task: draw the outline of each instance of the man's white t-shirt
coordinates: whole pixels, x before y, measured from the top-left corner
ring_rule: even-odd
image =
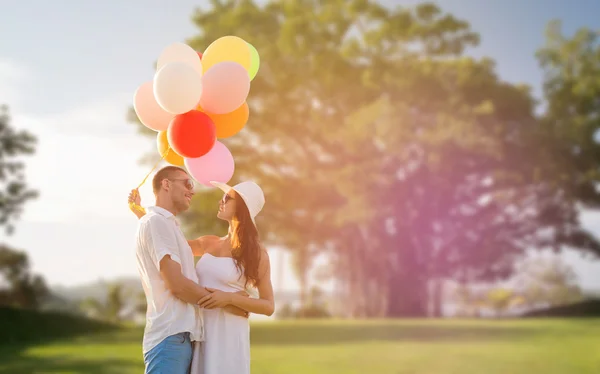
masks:
[[[139,221],[136,243],[136,256],[139,271],[148,306],[146,317],[146,325],[143,338],[143,353],[148,352],[168,336],[184,332],[190,332],[191,341],[200,341],[204,340],[202,310],[196,305],[190,304],[177,298],[170,292],[160,274],[160,260],[167,255],[181,265],[182,274],[193,281],[198,283],[192,251],[185,238],[174,215],[165,209],[155,206],[147,208],[147,213]]]

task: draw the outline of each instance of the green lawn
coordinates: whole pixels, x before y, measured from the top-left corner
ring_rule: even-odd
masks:
[[[297,373],[332,374],[511,374],[593,374],[600,373],[600,319],[582,320],[439,321],[414,320],[353,322],[314,321],[259,323],[252,324],[252,372],[258,374],[293,374]],[[141,342],[142,330],[137,327],[116,332],[92,334],[88,336],[41,344],[17,347],[0,347],[0,373],[89,373],[142,373]]]

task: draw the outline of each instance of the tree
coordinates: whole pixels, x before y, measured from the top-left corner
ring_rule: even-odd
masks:
[[[116,282],[108,285],[108,291],[106,300],[104,303],[94,298],[88,298],[81,301],[80,306],[82,310],[92,317],[106,320],[110,322],[119,322],[121,319],[121,312],[123,311],[125,304],[125,299],[124,288],[122,284]],[[136,311],[142,308],[138,305],[139,301],[138,299],[135,306]]]
[[[139,291],[141,292],[134,293],[133,297],[135,301],[135,312],[140,314],[144,314],[145,316],[147,309],[147,305],[146,296],[144,292],[145,291]]]
[[[504,312],[510,307],[512,302],[515,298],[513,290],[505,288],[491,288],[487,294],[487,300],[491,308],[493,309],[497,316],[502,314]]]
[[[22,212],[24,204],[29,200],[38,196],[37,192],[27,187],[24,177],[24,164],[19,156],[32,155],[35,151],[36,138],[31,134],[25,130],[17,131],[10,126],[10,120],[7,106],[0,106],[0,226],[5,226],[6,232],[10,234],[14,229],[14,224]]]
[[[482,131],[475,128],[473,119],[486,116],[478,91],[487,90],[494,96],[511,93],[519,107],[515,117],[527,116],[530,105],[526,95],[508,87],[502,89],[492,71],[492,63],[454,58],[478,39],[466,23],[444,14],[431,4],[424,4],[412,9],[400,8],[390,10],[374,2],[359,1],[343,2],[299,1],[269,4],[261,9],[248,2],[218,6],[211,12],[197,12],[196,21],[203,29],[203,34],[192,42],[200,48],[222,34],[235,33],[258,44],[262,59],[261,72],[252,84],[253,116],[246,133],[228,142],[236,157],[240,178],[250,174],[268,188],[269,204],[264,218],[278,243],[294,250],[299,258],[311,258],[317,249],[328,248],[349,288],[354,315],[367,315],[371,296],[381,290],[388,295],[387,315],[424,315],[427,302],[427,282],[435,276],[430,268],[431,240],[417,243],[413,239],[435,238],[424,224],[433,215],[432,207],[419,206],[428,202],[414,193],[430,198],[435,183],[456,183],[450,175],[434,176],[448,166],[476,169],[486,166],[486,142],[477,140]],[[456,153],[455,165],[440,165],[443,153]],[[434,204],[457,193],[456,188],[449,187],[441,198],[428,200]],[[259,146],[251,151],[246,145],[251,136]],[[302,206],[297,206],[292,196],[302,195]],[[463,171],[457,178],[467,178],[469,171]],[[478,156],[483,160],[478,164],[470,161]],[[280,35],[275,43],[269,42],[273,35]],[[469,76],[477,76],[477,81],[467,81]],[[451,115],[458,110],[462,112],[460,117]],[[404,217],[414,218],[410,224]]]
[[[486,306],[488,289],[480,285],[460,284],[455,284],[451,294],[451,298],[457,310],[455,314],[461,317],[481,317],[481,309]]]
[[[600,126],[600,99],[600,84],[596,78],[600,72],[600,45],[597,32],[584,28],[580,29],[570,38],[563,35],[560,21],[552,21],[548,26],[546,33],[547,44],[538,51],[538,58],[544,73],[544,93],[547,108],[542,119],[540,140],[544,142],[545,157],[553,159],[547,172],[553,176],[551,180],[564,206],[562,210],[548,212],[549,215],[561,214],[571,223],[562,230],[556,230],[554,234],[559,237],[568,239],[574,247],[583,247],[600,256],[600,248],[591,234],[579,228],[578,213],[581,208],[596,209],[600,206],[600,190],[598,192],[600,148],[598,133]]]
[[[552,159],[535,145],[539,136],[533,101],[528,88],[504,83],[496,76],[492,60],[463,57],[465,49],[478,43],[478,37],[466,22],[444,13],[434,4],[424,3],[411,8],[399,7],[392,9],[368,0],[334,1],[305,0],[269,2],[260,6],[251,1],[213,1],[211,9],[197,9],[193,19],[202,31],[188,42],[199,51],[220,36],[234,34],[257,46],[262,64],[249,95],[250,121],[242,132],[224,141],[235,157],[237,171],[233,181],[255,179],[264,189],[268,201],[258,222],[264,241],[294,251],[303,286],[315,255],[326,252],[336,269],[332,274],[346,286],[343,296],[354,316],[426,316],[433,289],[435,316],[440,314],[441,283],[445,278],[465,282],[502,280],[512,274],[514,261],[525,249],[565,243],[582,246],[565,235],[548,240],[539,234],[548,229],[583,233],[567,213],[552,184],[546,182],[555,177],[546,165]],[[202,193],[185,219],[188,232],[203,233],[223,229],[214,217],[218,192],[211,190]],[[372,307],[373,296],[384,294],[386,299],[381,307]]]
[[[456,285],[453,293],[453,297],[459,309],[459,314],[466,316],[472,316],[481,314],[480,309],[484,307],[492,309],[498,316],[512,307],[517,307],[531,309],[536,309],[552,307],[575,303],[584,300],[583,292],[577,282],[577,277],[573,269],[562,261],[558,255],[545,256],[537,255],[526,258],[516,266],[515,273],[505,285],[487,284]]]
[[[32,155],[35,151],[36,138],[27,131],[17,131],[10,126],[10,120],[7,106],[0,106],[0,227],[4,226],[5,232],[10,235],[14,230],[15,223],[22,213],[24,204],[29,200],[37,197],[37,192],[27,187],[24,177],[24,164],[20,156]],[[38,308],[43,300],[48,294],[48,290],[42,277],[30,273],[29,260],[26,253],[11,248],[0,242],[0,304],[28,308]]]
[[[5,245],[0,244],[0,305],[37,309],[48,295],[49,291],[42,277],[31,273],[29,267],[29,261],[26,253],[14,250]]]
[[[520,267],[515,277],[516,289],[519,294],[523,296],[525,303],[530,307],[536,308],[543,307],[553,307],[577,302],[583,300],[583,292],[577,281],[577,277],[573,269],[562,261],[558,256],[545,257],[537,256],[526,260]]]

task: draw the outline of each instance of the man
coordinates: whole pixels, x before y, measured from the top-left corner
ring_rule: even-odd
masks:
[[[156,205],[148,208],[148,212],[139,221],[136,244],[136,254],[139,271],[148,306],[143,341],[144,360],[147,374],[162,373],[185,374],[189,372],[192,356],[192,341],[200,341],[204,340],[202,312],[196,303],[210,292],[199,286],[192,251],[183,234],[175,217],[189,208],[193,194],[194,182],[182,168],[168,165],[157,172],[152,180],[153,190],[156,197]],[[247,315],[245,311],[234,307],[227,307],[228,311],[240,315]]]

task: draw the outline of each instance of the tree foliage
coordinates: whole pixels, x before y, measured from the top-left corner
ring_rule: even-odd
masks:
[[[551,215],[562,215],[563,219],[570,223],[561,230],[557,230],[555,234],[575,247],[588,249],[596,254],[600,254],[600,248],[591,234],[580,229],[578,212],[580,208],[597,209],[600,205],[600,195],[598,191],[600,150],[598,131],[600,123],[600,83],[597,79],[600,68],[600,45],[597,32],[584,28],[580,29],[570,38],[563,35],[560,21],[554,21],[548,24],[546,45],[538,51],[538,58],[544,73],[544,93],[547,108],[541,120],[544,133],[540,138],[544,143],[543,149],[553,161],[544,179],[551,181],[556,186],[557,194],[556,199],[561,200],[564,209],[547,212]]]
[[[442,280],[487,281],[506,278],[512,273],[514,262],[527,248],[559,247],[564,244],[597,250],[597,242],[579,226],[573,199],[565,199],[565,187],[555,155],[546,146],[564,147],[539,122],[534,113],[534,101],[527,87],[505,83],[496,75],[493,61],[467,57],[465,51],[480,39],[467,23],[428,3],[391,9],[371,0],[318,0],[272,1],[262,5],[250,0],[212,1],[211,9],[198,9],[193,17],[201,32],[188,42],[200,52],[221,35],[238,35],[253,44],[259,52],[262,65],[249,93],[250,121],[242,132],[224,141],[234,155],[237,170],[232,183],[253,178],[263,187],[268,201],[258,222],[264,241],[293,250],[303,286],[315,255],[326,253],[334,265],[332,276],[340,281],[339,296],[347,299],[351,316],[426,315],[430,294]],[[218,191],[203,191],[186,218],[187,230],[194,233],[215,233],[223,224],[214,219]],[[439,308],[439,291],[434,295]]]
[[[25,166],[21,157],[32,155],[35,151],[36,137],[24,130],[18,131],[11,126],[7,106],[0,106],[0,227],[4,226],[5,233],[10,234],[14,231],[14,227],[22,212],[25,204],[28,200],[35,198],[39,194],[27,186],[24,173]],[[43,300],[48,294],[48,289],[42,277],[31,273],[27,253],[8,247],[5,243],[0,243],[0,305],[16,306],[26,308],[38,308]]]
[[[31,273],[28,256],[25,252],[13,250],[5,245],[0,244],[0,305],[36,309],[40,307],[44,300],[49,295],[49,291],[42,277]]]
[[[35,152],[36,138],[30,133],[24,130],[16,131],[10,124],[10,118],[8,114],[8,110],[6,106],[0,107],[0,226],[5,226],[6,232],[11,233],[14,229],[14,224],[22,212],[24,204],[29,200],[38,196],[37,192],[27,187],[24,175],[24,164],[20,156],[32,155]]]
[[[80,307],[84,312],[93,317],[115,323],[121,321],[121,314],[125,307],[126,302],[125,298],[127,296],[123,285],[117,282],[115,282],[108,285],[106,301],[102,302],[94,298],[87,298],[81,301]],[[141,310],[142,308],[137,305],[139,300],[135,299],[136,306],[135,307],[136,311]],[[133,297],[139,298],[139,295],[128,295]],[[143,310],[145,313],[145,308]]]
[[[523,296],[525,302],[529,307],[533,308],[554,307],[574,303],[583,300],[583,292],[577,281],[577,277],[573,269],[556,256],[546,257],[536,256],[529,259],[522,264],[515,276],[516,286],[516,291]]]

